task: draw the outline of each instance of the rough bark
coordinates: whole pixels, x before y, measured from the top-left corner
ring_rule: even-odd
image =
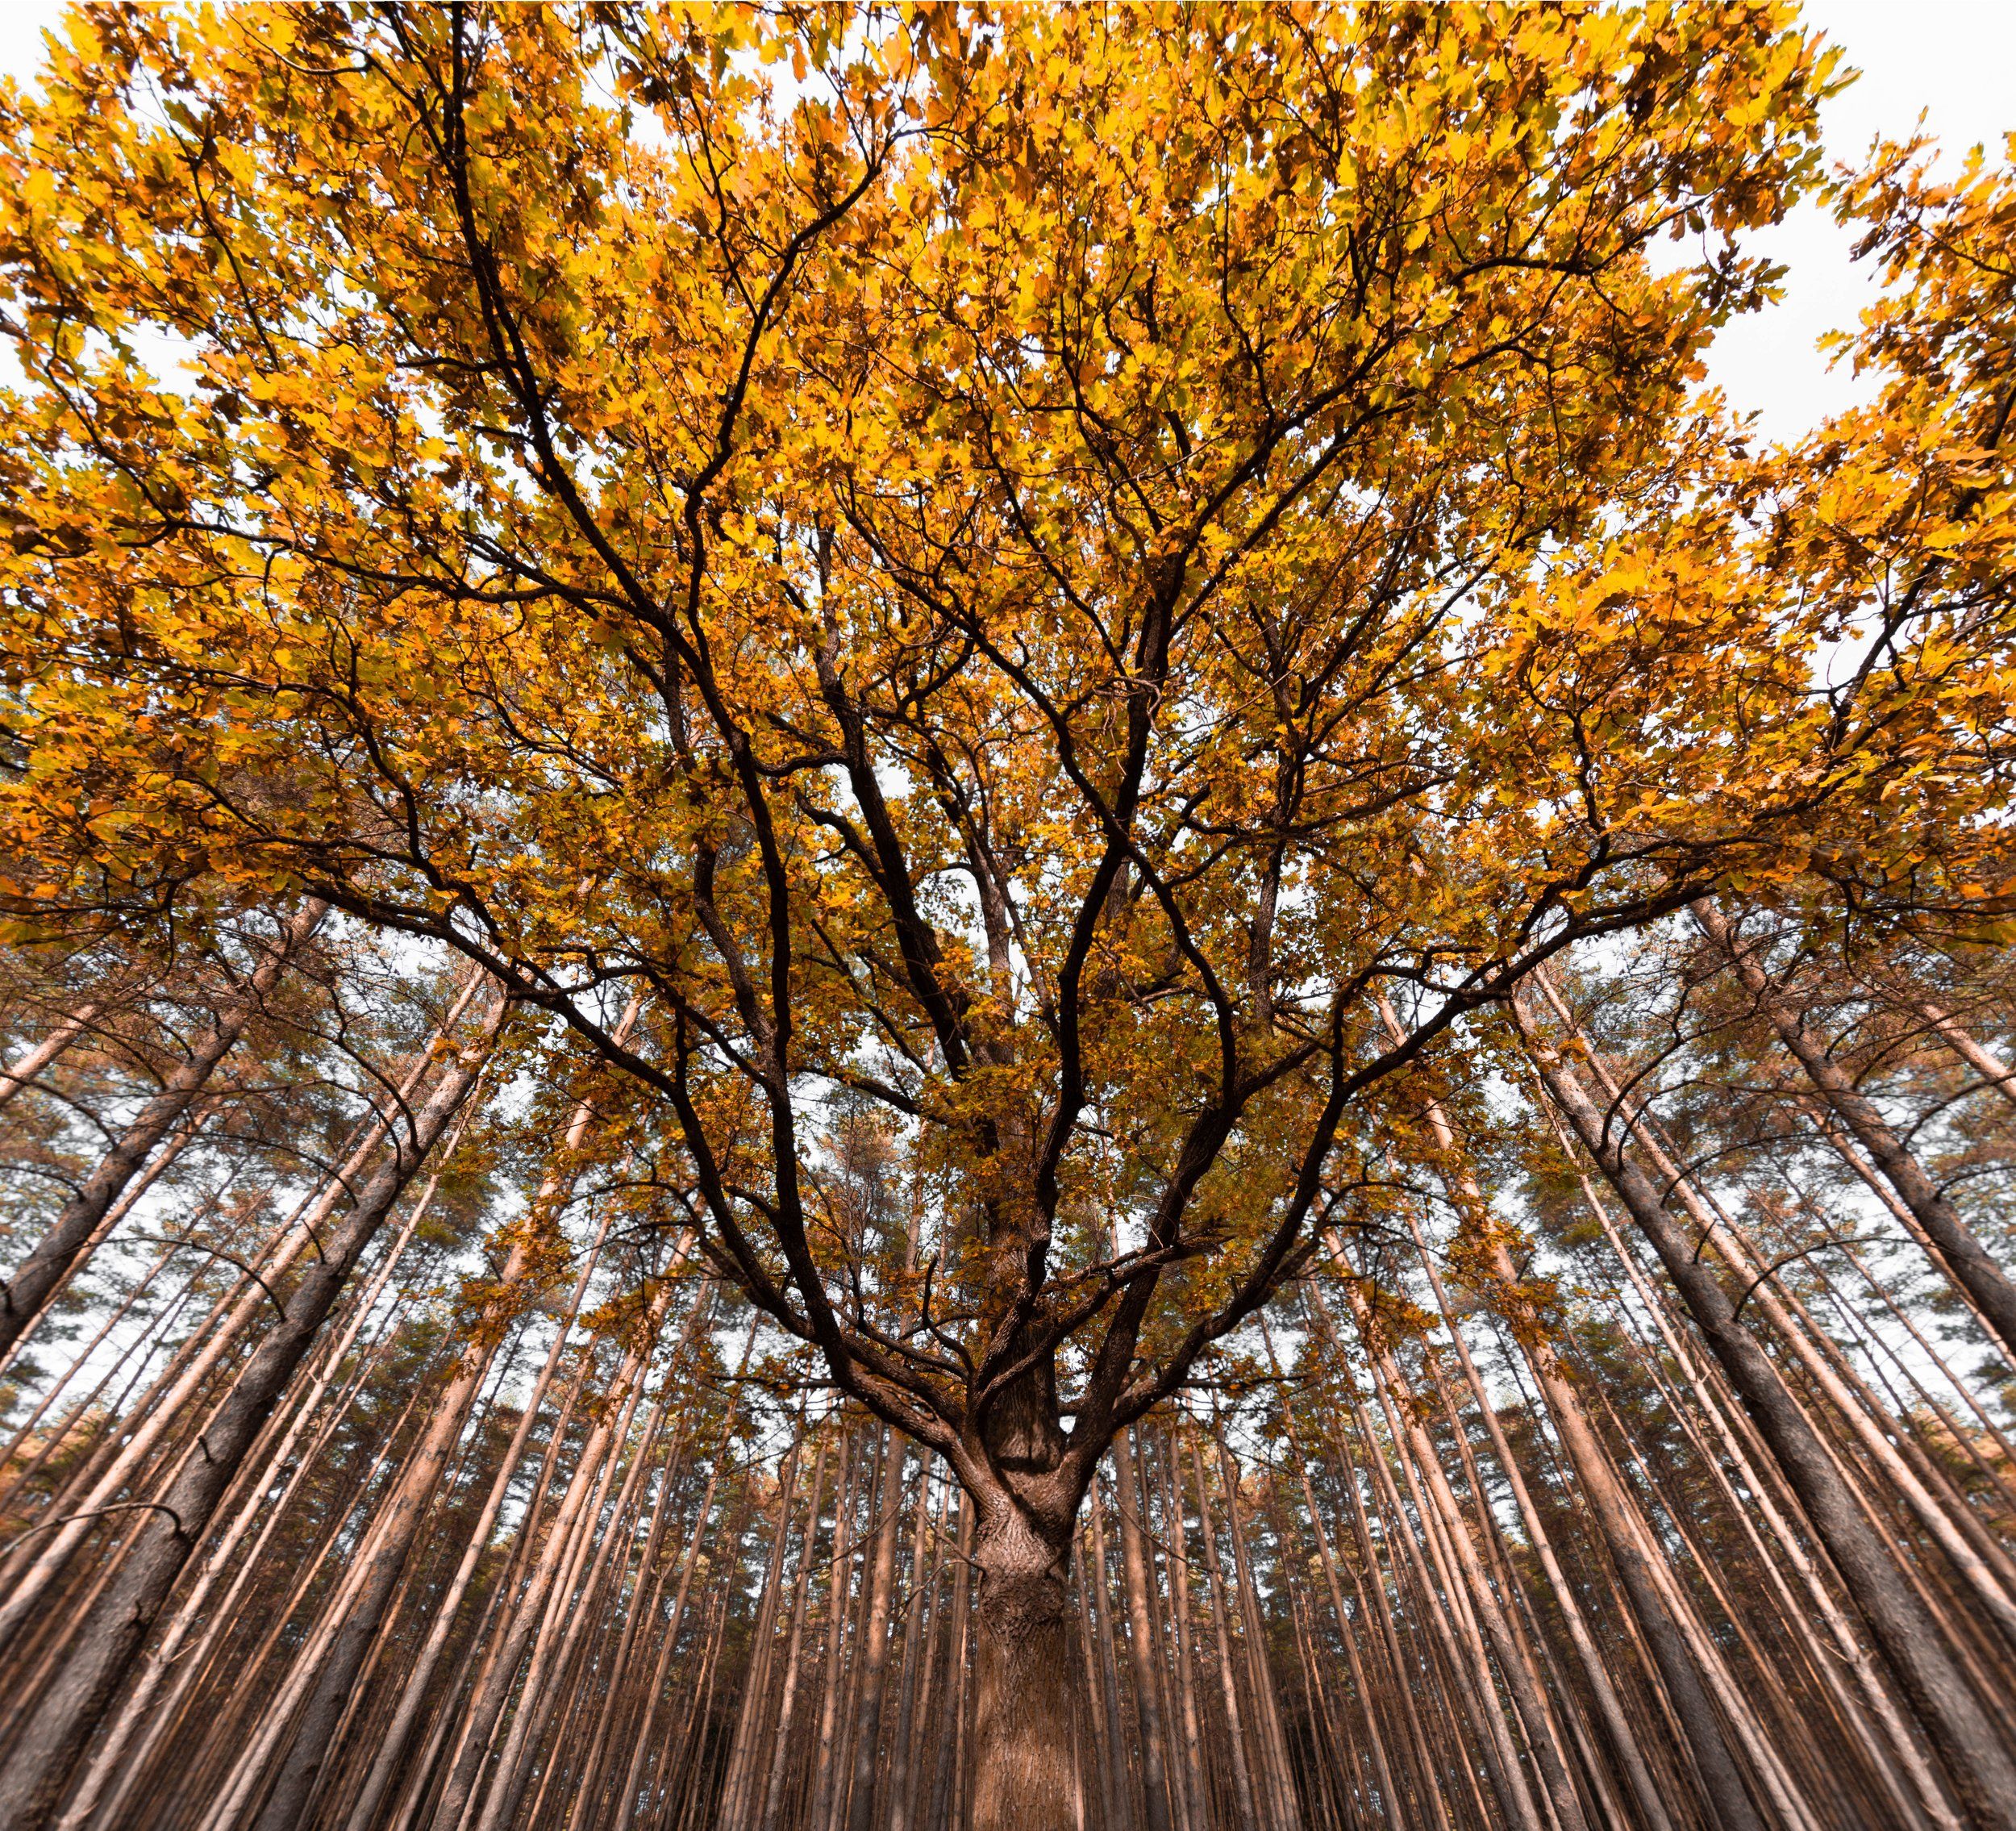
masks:
[[[1083,1821],[1081,1783],[1073,1741],[1068,1683],[1069,1646],[1065,1607],[1068,1545],[1052,1543],[1011,1501],[981,1512],[973,1554],[981,1574],[975,1645],[976,1708],[971,1831],[1077,1831]]]

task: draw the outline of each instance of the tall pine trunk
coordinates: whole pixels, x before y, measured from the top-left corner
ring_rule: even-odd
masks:
[[[1703,898],[1689,905],[1700,925],[1731,963],[1786,1048],[1906,1203],[1956,1283],[1960,1285],[2007,1350],[2016,1355],[2016,1288],[1931,1178],[1917,1157],[1806,1024],[1792,1003],[1773,986],[1752,949],[1739,943],[1713,903]]]
[[[289,956],[307,939],[326,912],[326,904],[310,900],[297,911],[264,955],[243,991],[233,996],[157,1095],[145,1103],[13,1274],[0,1288],[0,1351],[8,1348],[38,1319],[54,1291],[90,1240],[110,1208],[207,1083],[216,1068],[231,1051],[277,979]]]
[[[1960,1789],[1964,1804],[1980,1826],[2016,1831],[2016,1760],[1951,1656],[1939,1625],[1905,1579],[1839,1474],[1827,1450],[1695,1245],[1662,1204],[1658,1190],[1627,1153],[1606,1119],[1556,1052],[1539,1041],[1521,1006],[1513,1007],[1547,1090],[1659,1258],[1693,1320],[1752,1416]]]
[[[409,1126],[395,1129],[392,1151],[285,1301],[281,1319],[259,1344],[166,1491],[144,1504],[151,1516],[131,1537],[119,1565],[90,1612],[74,1628],[63,1666],[23,1726],[10,1758],[0,1773],[0,1823],[12,1831],[40,1831],[62,1794],[78,1756],[208,1526],[213,1512],[282,1391],[310,1349],[356,1263],[481,1073],[478,1054],[452,1063]]]

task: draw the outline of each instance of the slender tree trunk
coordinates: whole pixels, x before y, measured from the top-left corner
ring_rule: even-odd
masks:
[[[634,1650],[646,1625],[656,1622],[666,1574],[660,1560],[664,1537],[673,1520],[689,1433],[682,1424],[669,1453],[628,1606],[623,1609],[622,1630],[611,1658],[610,1698],[598,1720],[585,1762],[585,1778],[566,1823],[570,1831],[598,1821],[606,1790],[609,1745],[619,1737],[620,1725],[639,1712],[623,1691],[631,1672]],[[714,1292],[710,1287],[694,1303],[680,1353],[699,1334],[713,1308]],[[647,1691],[642,1703],[648,1710],[650,1695]],[[812,1519],[816,1524],[816,1491]]]
[[[1191,1604],[1186,1523],[1182,1504],[1180,1458],[1173,1431],[1162,1437],[1162,1479],[1165,1529],[1170,1547],[1173,1619],[1175,1629],[1178,1700],[1181,1713],[1185,1791],[1193,1819],[1188,1831],[1204,1831],[1210,1812],[1210,1798],[1204,1762],[1202,1717],[1197,1695],[1196,1670],[1191,1635]]]
[[[0,1291],[0,1351],[10,1346],[39,1317],[56,1286],[82,1251],[115,1202],[206,1084],[277,981],[289,956],[306,940],[326,913],[326,905],[312,900],[302,905],[264,956],[242,993],[233,997],[157,1095],[146,1103]]]
[[[0,1108],[4,1108],[65,1051],[102,1008],[96,1001],[88,1001],[62,1020],[38,1044],[17,1061],[0,1070]]]
[[[479,1831],[502,1831],[514,1816],[530,1777],[531,1766],[556,1701],[555,1680],[564,1672],[590,1615],[590,1603],[614,1536],[598,1532],[603,1504],[623,1459],[622,1450],[650,1372],[650,1359],[673,1287],[662,1286],[646,1317],[640,1344],[631,1347],[617,1379],[617,1389],[625,1394],[622,1413],[614,1425],[598,1424],[599,1474],[585,1506],[572,1514],[562,1534],[570,1545],[540,1603],[527,1610],[527,1623],[537,1622],[519,1649],[531,1653],[516,1712],[506,1734],[486,1798],[478,1786],[471,1792],[469,1816]],[[632,1456],[614,1513],[619,1519],[634,1494],[634,1479],[640,1471],[641,1446]],[[500,1704],[519,1661],[508,1655],[501,1666]],[[586,1482],[579,1479],[569,1501]]]
[[[955,1495],[960,1511],[956,1548],[958,1555],[953,1576],[947,1667],[951,1704],[949,1724],[942,1727],[927,1831],[942,1831],[960,1825],[964,1756],[966,1742],[970,1664],[968,1650],[974,1508],[969,1498],[956,1488]]]
[[[1344,1488],[1349,1504],[1354,1538],[1370,1592],[1372,1606],[1416,1767],[1418,1791],[1438,1831],[1452,1831],[1432,1745],[1415,1702],[1415,1670],[1410,1666],[1402,1645],[1373,1544],[1353,1464],[1344,1444],[1340,1427],[1333,1418],[1331,1437],[1338,1454]],[[1309,1287],[1314,1316],[1322,1333],[1334,1343],[1335,1331],[1315,1286]]]
[[[1881,1426],[1880,1404],[1864,1398],[1857,1377],[1844,1367],[1839,1353],[1792,1312],[1797,1299],[1780,1295],[1770,1266],[1715,1202],[1679,1170],[1659,1142],[1649,1113],[1639,1113],[1636,1131],[1647,1153],[1708,1243],[1714,1246],[1746,1282],[1745,1302],[1754,1301],[1855,1437],[1870,1462],[1881,1473],[1971,1590],[1972,1599],[1992,1617],[2008,1645],[2016,1650],[2016,1564],[1968,1509],[1957,1514],[1941,1500]],[[1602,1057],[1592,1051],[1589,1060],[1614,1101],[1623,1103]],[[1558,1010],[1564,1010],[1543,978],[1543,986]]]
[[[1267,1662],[1264,1635],[1242,1518],[1238,1471],[1222,1434],[1217,1444],[1249,1673],[1254,1721],[1254,1741],[1260,1753],[1272,1803],[1271,1817],[1286,1831],[1301,1831],[1302,1808],[1293,1787],[1285,1737],[1279,1722],[1272,1675]]]
[[[1983,1076],[1984,1085],[1996,1092],[2004,1102],[2016,1107],[2016,1074],[1987,1050],[1944,1010],[1929,999],[1914,1000],[1914,1008],[1932,1024],[1937,1032],[1961,1058]]]
[[[712,1457],[707,1460],[708,1477],[679,1566],[679,1581],[669,1617],[661,1631],[660,1650],[648,1685],[640,1729],[626,1775],[612,1831],[629,1831],[644,1777],[646,1758],[654,1742],[653,1729],[669,1663],[677,1645],[693,1580],[706,1538],[727,1444],[733,1426],[733,1409],[730,1407]],[[760,1316],[752,1316],[735,1373],[737,1382],[744,1375],[756,1341]],[[666,1771],[662,1763],[658,1771],[660,1777]]]
[[[776,1610],[781,1599],[781,1576],[789,1549],[790,1513],[794,1499],[798,1453],[802,1446],[802,1416],[783,1465],[779,1482],[777,1529],[771,1545],[750,1639],[750,1654],[723,1796],[715,1816],[723,1831],[737,1831],[753,1817],[761,1802],[754,1796],[758,1754],[768,1723]]]
[[[399,1701],[346,1821],[347,1831],[367,1831],[375,1817],[424,1705],[427,1691],[447,1645],[462,1600],[473,1577],[535,1425],[599,1258],[609,1220],[605,1215],[566,1306],[558,1328],[480,1512],[466,1541],[456,1569],[435,1604],[428,1635],[404,1681]]]
[[[860,1658],[860,1690],[854,1721],[853,1777],[848,1819],[848,1831],[871,1831],[874,1823],[875,1785],[881,1745],[882,1700],[890,1641],[890,1620],[907,1443],[901,1441],[889,1445],[883,1513],[874,1545],[873,1562]]]
[[[1752,949],[1739,942],[1713,903],[1704,897],[1689,906],[1702,928],[1728,959],[1787,1049],[1905,1202],[1940,1254],[1950,1274],[1964,1288],[2006,1349],[2016,1355],[2016,1283],[2012,1283],[1876,1107],[1832,1057],[1820,1038],[1810,1030],[1793,1004],[1772,983]]]
[[[1084,1697],[1091,1707],[1104,1711],[1104,1733],[1095,1724],[1081,1738],[1074,1729],[1073,1760],[1082,1762],[1081,1743],[1087,1739],[1100,1747],[1117,1741],[1117,1704],[1110,1700],[1106,1685],[1107,1666],[1095,1644],[1093,1600],[1087,1586],[1086,1574],[1097,1560],[1081,1541],[1089,1536],[1089,1527],[1081,1528],[1081,1541],[1071,1577],[1066,1605],[1076,1616],[1085,1680]],[[1127,1817],[1120,1793],[1120,1769],[1116,1762],[1096,1757],[1090,1762],[1098,1779],[1101,1825],[1123,1831]]]
[[[1206,1557],[1205,1570],[1220,1682],[1228,1728],[1231,1770],[1239,1823],[1250,1825],[1260,1822],[1248,1741],[1232,1662],[1223,1595],[1223,1570],[1217,1545],[1217,1534],[1209,1500],[1207,1476],[1194,1436],[1189,1443]]]
[[[153,1262],[48,1390],[0,1452],[0,1469],[12,1467],[22,1458],[21,1472],[0,1493],[0,1517],[63,1444],[117,1377],[129,1356],[144,1349],[141,1364],[159,1345],[155,1337],[158,1323],[144,1320],[140,1331],[91,1388],[46,1435],[40,1452],[28,1454],[38,1427],[69,1387],[144,1299],[178,1250],[179,1242],[170,1241]],[[200,1262],[161,1312],[163,1319],[181,1310],[208,1266]],[[164,1151],[154,1162],[159,1165],[171,1154]],[[119,1416],[116,1406],[106,1416]]]
[[[205,1554],[200,1575],[192,1589],[180,1597],[169,1629],[148,1650],[140,1680],[129,1687],[114,1726],[94,1753],[90,1766],[60,1820],[58,1831],[85,1831],[102,1801],[105,1822],[115,1822],[189,1691],[193,1688],[231,1620],[269,1537],[278,1524],[295,1487],[310,1471],[322,1449],[348,1412],[381,1344],[375,1344],[357,1378],[348,1383],[302,1457],[277,1505],[258,1493],[257,1470],[285,1466],[431,1203],[439,1180],[438,1174],[413,1205],[395,1241],[355,1304],[349,1320],[320,1356],[321,1367],[272,1452],[256,1449],[231,1499],[239,1509],[232,1524]],[[256,1524],[260,1533],[198,1646],[184,1659],[182,1650],[211,1589],[227,1567],[238,1546]],[[144,1731],[157,1689],[172,1671],[179,1672],[169,1695]],[[442,1151],[451,1157],[471,1107],[465,1106]]]
[[[60,1509],[68,1518],[40,1546],[23,1574],[10,1579],[6,1601],[0,1606],[0,1646],[10,1641],[104,1510],[136,1486],[153,1453],[177,1432],[186,1432],[198,1395],[238,1342],[277,1300],[272,1294],[277,1281],[312,1248],[322,1266],[331,1257],[321,1230],[345,1194],[378,1189],[388,1169],[397,1175],[390,1200],[395,1200],[433,1145],[416,1146],[417,1128],[376,1112],[342,1169],[273,1237],[249,1273],[222,1297],[126,1420],[125,1434],[110,1433],[102,1462],[95,1454],[65,1487]],[[433,1063],[433,1042],[411,1065],[396,1091],[402,1110],[416,1094]],[[472,973],[433,1041],[439,1042],[460,1019],[482,979]],[[377,1172],[366,1172],[381,1145],[389,1141],[391,1154]],[[338,1232],[341,1239],[356,1213],[355,1207]],[[500,1006],[491,1030],[506,1015]]]
[[[1106,1814],[1110,1831],[1135,1831],[1131,1767],[1127,1759],[1128,1742],[1120,1705],[1118,1669],[1102,1496],[1096,1485],[1089,1496],[1089,1557],[1081,1556],[1077,1573],[1081,1604],[1092,1631],[1089,1641],[1097,1682],[1092,1695],[1099,1708],[1102,1733],[1093,1737],[1106,1787]]]
[[[281,1320],[262,1341],[200,1436],[200,1454],[190,1458],[158,1500],[146,1504],[153,1517],[132,1535],[116,1574],[89,1615],[77,1625],[62,1670],[23,1726],[13,1757],[0,1773],[0,1822],[13,1831],[38,1831],[61,1796],[77,1756],[205,1531],[218,1503],[259,1433],[269,1411],[308,1352],[363,1252],[481,1074],[481,1053],[450,1065],[408,1129],[395,1132],[393,1151],[286,1300]]]
[[[927,1465],[921,1473],[913,1520],[913,1545],[910,1592],[906,1600],[902,1660],[903,1673],[897,1729],[887,1783],[889,1798],[881,1821],[887,1831],[910,1831],[910,1802],[918,1682],[923,1677],[919,1646],[929,1645],[930,1629],[927,1607],[932,1586],[926,1574],[929,1568],[935,1579],[935,1567],[927,1565],[930,1486]]]
[[[364,1549],[365,1574],[348,1599],[285,1750],[264,1809],[255,1821],[256,1831],[290,1831],[302,1821],[306,1804],[330,1752],[338,1720],[348,1704],[357,1676],[377,1637],[411,1549],[489,1367],[489,1354],[480,1350],[461,1356],[447,1387],[435,1401],[427,1428],[390,1493],[374,1508],[373,1530]]]
[[[1137,1478],[1130,1429],[1116,1437],[1114,1447],[1124,1584],[1135,1682],[1136,1708],[1139,1718],[1148,1831],[1171,1831],[1165,1716],[1160,1686],[1160,1658],[1150,1611],[1151,1579],[1139,1513],[1145,1494]]]
[[[823,1437],[815,1458],[794,1585],[789,1645],[785,1655],[784,1680],[767,1780],[764,1787],[760,1819],[760,1831],[779,1831],[791,1754],[796,1700],[802,1675],[802,1660],[810,1576],[817,1539],[827,1442]]]
[[[1558,1104],[1657,1254],[1701,1332],[1749,1408],[1901,1683],[1961,1789],[1964,1804],[1980,1825],[2005,1831],[2016,1828],[2016,1759],[1951,1657],[1939,1627],[1889,1557],[1771,1362],[1700,1256],[1557,1053],[1541,1044],[1515,1003],[1539,1070]]]
[[[1303,1497],[1306,1520],[1313,1537],[1356,1695],[1364,1708],[1368,1733],[1364,1744],[1383,1813],[1390,1817],[1399,1811],[1400,1801],[1388,1761],[1385,1742],[1372,1712],[1369,1684],[1358,1645],[1359,1622],[1346,1608],[1336,1559],[1317,1503],[1307,1457],[1303,1452],[1294,1426],[1292,1403],[1283,1383],[1283,1421]],[[1282,1371],[1264,1316],[1260,1325],[1271,1369],[1281,1382]],[[1661,1823],[1657,1831],[1671,1831]]]
[[[814,1762],[813,1792],[806,1821],[810,1831],[823,1831],[830,1821],[837,1767],[837,1735],[839,1715],[844,1700],[843,1669],[852,1568],[853,1515],[856,1502],[851,1467],[855,1439],[850,1435],[843,1445],[841,1469],[837,1482],[835,1523],[827,1591],[827,1642],[823,1662],[823,1684]],[[871,1502],[873,1491],[872,1475],[868,1483]]]
[[[1569,1641],[1637,1809],[1652,1831],[1672,1831],[1670,1820],[1572,1585],[1564,1570],[1489,1398],[1432,1260],[1417,1232],[1416,1245],[1455,1345],[1474,1404],[1485,1420],[1493,1450],[1511,1490],[1530,1541],[1552,1589]],[[1509,1253],[1500,1245],[1496,1270],[1502,1278],[1513,1276]],[[1740,1812],[1732,1815],[1717,1808],[1729,1831],[1747,1825]]]
[[[1575,1594],[1564,1574],[1488,1396],[1431,1257],[1410,1212],[1407,1222],[1439,1308],[1452,1338],[1460,1366],[1540,1563],[1553,1590],[1572,1645],[1636,1805],[1652,1831],[1672,1831],[1667,1813]],[[1442,1159],[1438,1168],[1450,1199],[1489,1240],[1497,1237],[1482,1196],[1439,1101],[1430,1100],[1426,1112]],[[1517,1284],[1516,1270],[1502,1240],[1496,1241],[1493,1268],[1509,1288]],[[1579,1403],[1548,1357],[1545,1370],[1535,1364],[1536,1377],[1564,1388],[1558,1396],[1571,1407]],[[1735,1814],[1722,1812],[1727,1831],[1747,1831],[1755,1818],[1742,1816],[1748,1804],[1739,1786],[1734,1798],[1743,1801]],[[1734,1775],[1718,1735],[1709,1753],[1711,1764],[1719,1756],[1717,1781],[1724,1783]],[[1403,1036],[1397,1018],[1383,996],[1378,1003],[1388,1036],[1398,1041]],[[1712,1783],[1710,1791],[1720,1800],[1726,1794]]]
[[[1782,1513],[1778,1496],[1796,1508],[1797,1499],[1781,1485],[1768,1449],[1754,1460],[1735,1426],[1748,1420],[1731,1408],[1697,1368],[1693,1357],[1668,1320],[1668,1306],[1645,1278],[1614,1227],[1606,1206],[1578,1166],[1577,1174],[1583,1196],[1677,1368],[1690,1385],[1701,1413],[1715,1433],[1731,1466],[1749,1490],[1747,1504],[1731,1499],[1747,1528],[1752,1512],[1760,1516],[1781,1557],[1793,1570],[1812,1603],[1812,1614],[1828,1629],[1839,1662],[1856,1675],[1860,1690],[1881,1724],[1899,1763],[1910,1774],[1919,1805],[1935,1825],[1956,1825],[1950,1804],[1873,1654],[1847,1616],[1801,1538]],[[1585,1421],[1581,1429],[1609,1473],[1609,1458]],[[1570,1149],[1551,1105],[1544,1102],[1556,1137],[1565,1152]],[[1556,1373],[1580,1421],[1580,1399],[1573,1387]],[[1685,1407],[1673,1401],[1674,1413],[1693,1435]],[[1717,1468],[1714,1453],[1703,1443],[1700,1451],[1711,1470]],[[1558,1413],[1554,1388],[1547,1387],[1545,1401]],[[1657,1362],[1647,1358],[1647,1374],[1658,1382]],[[1822,1670],[1833,1669],[1824,1653]],[[1640,1524],[1635,1536],[1649,1537]]]

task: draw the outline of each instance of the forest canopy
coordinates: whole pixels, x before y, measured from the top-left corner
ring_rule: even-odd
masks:
[[[2006,1150],[2015,189],[1920,142],[1829,170],[1816,111],[1847,73],[1791,7],[95,6],[73,13],[37,86],[0,90],[0,880],[20,1203],[4,1342],[126,1300],[87,1270],[200,1166],[263,1164],[265,1193],[210,1242],[139,1429],[17,1441],[0,1650],[27,1679],[10,1726],[0,1816],[110,1826],[193,1696],[169,1671],[228,1570],[260,1568],[259,1487],[312,1466],[309,1425],[366,1319],[410,1304],[387,1247],[436,1258],[430,1337],[373,1365],[392,1471],[362,1490],[363,1573],[314,1607],[202,1824],[1215,1823],[1175,1675],[1131,1678],[1139,1806],[1119,1804],[1082,1604],[1109,1483],[1138,1650],[1174,1609],[1186,1492],[1215,1559],[1217,1503],[1262,1641],[1233,1444],[1178,1428],[1259,1405],[1286,1468],[1300,1391],[1341,1391],[1362,1454],[1402,1459],[1365,1521],[1357,1474],[1267,1491],[1298,1520],[1367,1729],[1281,1727],[1264,1658],[1224,1666],[1227,1822],[1438,1823],[1458,1760],[1493,1823],[1835,1823],[1760,1752],[1702,1604],[1631,1490],[1628,1420],[1591,1421],[1577,1265],[1599,1236],[1672,1390],[1645,1395],[1694,1478],[1764,1496],[1756,1550],[1896,1823],[2016,1824],[2016,1747],[1996,1679],[2016,1649],[2001,1360],[1925,1448],[1801,1306],[1802,1225],[1847,1253],[1865,1209],[1908,1254],[1872,1281],[1923,1346],[1928,1317],[1992,1360],[2016,1349],[2000,1194],[1956,1192],[1941,1152]],[[924,1616],[902,1627],[905,1729],[792,1766],[787,1742],[829,1454],[830,1560],[858,1529],[857,1703],[879,1713],[896,1541],[955,1545],[966,1779],[927,1783],[910,1729]],[[1705,386],[1704,352],[1780,278],[1752,232],[1818,196],[1887,282],[1837,361],[1871,385],[1789,448]],[[656,1720],[698,1548],[669,1537],[689,1474],[706,1525],[732,1440],[770,1483],[778,1556],[738,1633],[763,1725],[619,1772],[622,1725]],[[1473,1641],[1441,1653],[1465,1702],[1449,1745],[1393,1716],[1412,1654],[1346,1595],[1410,1512]],[[610,1713],[548,1747],[567,1584],[603,1583],[608,1545],[640,1541],[632,1613],[595,1666]],[[1577,1600],[1548,1541],[1536,1462],[1595,1516]],[[418,1592],[452,1464],[469,1549],[431,1620]],[[1859,1165],[1831,1220],[1771,1189],[1768,1163]],[[606,1401],[522,1463],[548,1390],[594,1376]],[[664,1436],[669,1386],[701,1377],[720,1444]],[[539,1516],[566,1443],[551,1567],[494,1535]],[[435,1686],[468,1605],[489,1651]],[[414,1199],[473,1179],[431,1242]],[[1506,1333],[1472,1361],[1457,1318],[1491,1313]],[[52,1370],[31,1359],[11,1392],[27,1411]]]

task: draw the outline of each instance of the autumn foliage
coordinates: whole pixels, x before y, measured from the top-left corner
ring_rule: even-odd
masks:
[[[1406,1076],[1489,1020],[1547,960],[1728,895],[1815,924],[1999,941],[2008,910],[2012,192],[2003,167],[1940,180],[1913,146],[1828,179],[1815,127],[1836,60],[1782,5],[1706,7],[277,7],[80,13],[40,86],[0,99],[0,322],[17,372],[6,395],[0,885],[14,941],[163,932],[301,898],[470,961],[528,1023],[524,1062],[594,1057],[642,1108],[652,1178],[678,1192],[707,1263],[872,1414],[943,1458],[973,1503],[998,1654],[981,1654],[981,1724],[1018,1714],[1033,1752],[975,1822],[1052,1824],[1043,1687],[1079,1508],[1114,1437],[1183,1391],[1204,1356],[1316,1262],[1327,1226],[1385,1199],[1377,1143]],[[1878,374],[1875,396],[1789,449],[1761,450],[1734,404],[1702,391],[1703,351],[1731,315],[1768,307],[1776,276],[1745,238],[1822,186],[1893,286],[1841,358]],[[847,1127],[914,1150],[901,1251],[831,1174]],[[1471,1209],[1472,1267],[1493,1263],[1489,1216]]]

